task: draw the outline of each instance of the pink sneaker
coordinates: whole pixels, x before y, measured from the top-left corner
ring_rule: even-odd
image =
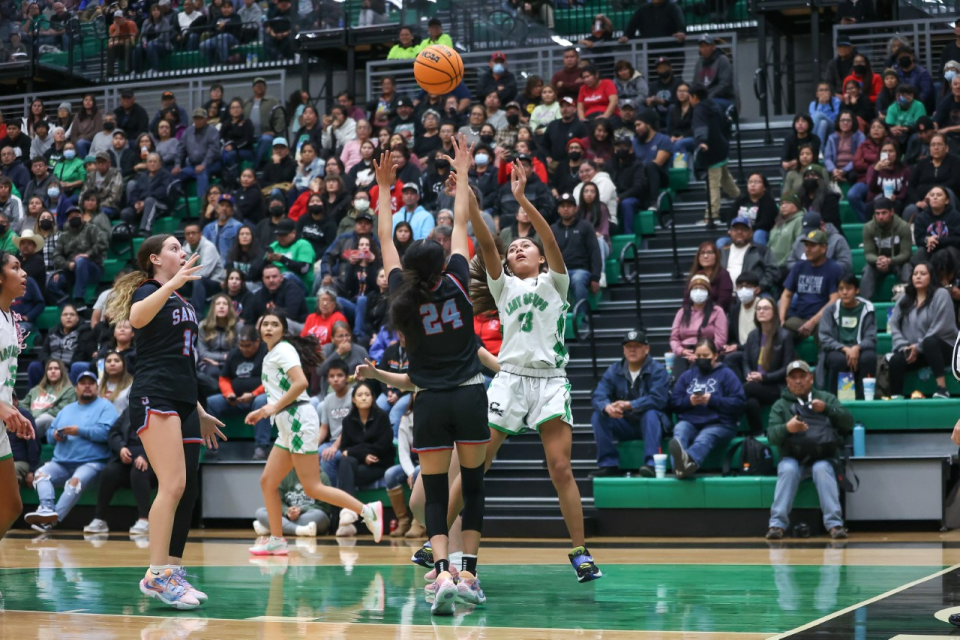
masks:
[[[436,580],[437,575],[436,568],[434,568],[424,576],[424,579],[432,583]],[[453,579],[456,580],[459,576],[459,570],[453,565],[451,565],[449,571]]]

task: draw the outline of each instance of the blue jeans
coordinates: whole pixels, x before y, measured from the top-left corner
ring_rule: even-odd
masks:
[[[631,414],[631,420],[612,418],[602,411],[594,411],[591,420],[596,442],[598,467],[619,467],[618,442],[622,442],[642,439],[644,443],[644,464],[653,465],[653,456],[659,452],[664,424],[668,424],[667,417],[663,412],[655,410],[646,410],[637,421],[635,414]]]
[[[267,404],[268,398],[266,394],[257,395],[252,402],[231,406],[222,394],[216,394],[207,398],[207,411],[212,415],[219,418],[226,416],[245,415],[262,407]],[[256,423],[254,427],[254,439],[257,446],[270,447],[271,425],[269,418],[264,418]]]
[[[66,271],[60,272],[56,282],[52,279],[48,282],[48,286],[51,290],[55,300],[59,300],[70,297],[70,286],[72,281],[72,294],[74,299],[78,301],[84,301],[88,284],[97,284],[103,275],[103,268],[89,259],[80,257],[75,259],[75,266],[72,272]]]
[[[847,194],[847,199],[851,207],[861,222],[867,222],[868,218],[866,211],[866,200],[868,193],[868,187],[866,183],[859,182],[851,186]]]
[[[778,466],[778,476],[769,524],[770,527],[776,527],[786,530],[789,524],[789,516],[800,482],[805,479],[812,477],[817,490],[823,517],[824,526],[829,530],[843,525],[842,513],[838,486],[834,469],[828,460],[817,461],[811,466],[801,466],[795,458],[783,457]]]
[[[407,479],[407,475],[404,471],[402,466],[398,464],[389,468],[384,475],[385,484],[387,489],[391,489],[403,486],[403,485]],[[414,483],[419,474],[420,468],[418,464],[413,473]]]
[[[199,47],[201,52],[210,59],[210,61],[216,64],[224,64],[228,61],[230,48],[236,45],[237,41],[236,37],[229,33],[222,33],[201,43]]]
[[[398,437],[399,422],[409,406],[411,395],[407,394],[400,397],[394,405],[390,405],[385,393],[377,397],[377,405],[380,409],[389,414],[389,418],[394,434],[394,438]]]
[[[737,435],[734,429],[718,425],[709,425],[699,429],[687,421],[679,420],[674,428],[674,438],[678,440],[683,448],[699,467],[713,449],[724,447]]]
[[[691,159],[693,152],[699,147],[694,138],[682,138],[674,143],[674,150],[683,153],[685,159],[687,163],[688,168],[692,168]]]
[[[266,161],[271,156],[272,150],[272,144],[274,137],[274,135],[262,134],[259,140],[256,151],[256,158],[255,165],[257,169],[261,168]]]
[[[620,224],[625,234],[630,235],[634,235],[634,218],[635,214],[640,207],[640,200],[637,198],[627,198],[620,201],[618,209]]]
[[[77,157],[85,158],[89,152],[92,145],[92,141],[81,139],[76,142]]]
[[[214,162],[204,167],[204,171],[197,173],[194,166],[191,165],[183,166],[179,175],[180,179],[184,181],[191,179],[195,179],[197,183],[197,193],[202,195],[207,192],[209,181],[209,176],[220,173],[221,167],[219,162]]]
[[[144,47],[143,45],[137,46],[134,50],[134,58],[135,68],[139,71],[143,71],[143,65],[144,59],[148,60],[150,66],[153,71],[160,71],[160,58],[169,51],[167,46],[155,40],[148,43]]]
[[[572,304],[574,307],[580,301],[588,298],[590,290],[589,288],[592,278],[589,271],[582,269],[571,269],[567,269],[570,279],[570,291],[573,297]]]
[[[40,506],[56,511],[60,520],[63,521],[78,501],[84,488],[89,488],[98,478],[105,465],[102,461],[75,464],[51,461],[46,463],[36,471],[34,486],[38,494]],[[58,486],[65,488],[60,498],[56,501],[55,490]],[[73,479],[78,479],[76,486],[70,486],[69,481]]]
[[[821,112],[817,111],[812,117],[813,123],[814,125],[813,130],[821,140],[824,147],[826,146],[827,139],[834,128],[834,120]]]
[[[340,461],[342,457],[342,454],[338,449],[333,460],[327,461],[320,458],[321,471],[327,474],[332,486],[336,488],[338,484],[338,477]],[[318,455],[322,453],[333,446],[333,438],[331,440],[321,444],[318,451]]]
[[[337,301],[343,311],[344,315],[351,324],[354,335],[367,335],[364,333],[365,327],[364,320],[367,303],[367,298],[363,295],[359,295],[355,303],[349,299],[338,296]]]
[[[225,149],[222,153],[222,163],[225,168],[235,168],[239,166],[239,162],[244,161],[254,161],[254,152],[249,149],[243,149],[239,150],[233,149]]]

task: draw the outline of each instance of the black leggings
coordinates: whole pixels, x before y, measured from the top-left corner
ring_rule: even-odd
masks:
[[[132,464],[125,464],[117,460],[108,463],[102,471],[99,485],[95,518],[105,520],[111,499],[119,488],[130,488],[134,493],[139,519],[147,519],[151,504],[151,489],[157,482],[153,469],[149,467],[147,471],[140,471]]]
[[[193,517],[194,509],[199,490],[198,471],[201,443],[183,443],[186,472],[185,488],[175,513],[170,543],[169,555],[178,558],[182,558]],[[183,438],[200,439],[200,424],[198,412],[193,411],[182,424]]]
[[[353,456],[342,456],[339,463],[337,487],[352,496],[356,494],[358,487],[371,484],[384,477],[386,470],[382,467],[376,467],[367,465]]]
[[[747,382],[744,386],[744,391],[747,398],[745,412],[751,432],[755,434],[764,432],[761,407],[773,405],[781,396],[781,386],[775,383],[763,382]]]
[[[929,366],[933,373],[934,377],[941,377],[945,375],[946,364],[952,358],[953,345],[949,344],[936,336],[927,336],[921,342],[923,353],[917,353],[917,359],[912,363],[907,363],[904,351],[899,351],[892,356],[889,362],[890,390],[891,395],[904,395],[904,380],[906,372]]]

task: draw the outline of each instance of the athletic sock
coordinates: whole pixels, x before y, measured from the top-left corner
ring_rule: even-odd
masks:
[[[444,572],[449,572],[450,564],[448,559],[441,559],[435,561],[435,568],[438,576]]]
[[[275,542],[279,543],[284,541],[284,537],[278,537],[271,535],[270,538],[270,542]]]
[[[170,565],[150,565],[149,570],[151,574],[155,577],[161,575]]]
[[[476,576],[477,570],[477,555],[469,555],[464,553],[462,556],[461,570],[466,571]]]

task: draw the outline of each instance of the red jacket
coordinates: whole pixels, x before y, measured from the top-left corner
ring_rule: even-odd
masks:
[[[513,164],[509,162],[501,162],[498,172],[498,184],[502,185],[508,183],[512,172]],[[544,184],[548,184],[548,179],[547,170],[543,163],[537,158],[533,158],[533,169],[536,174]]]
[[[398,180],[392,191],[391,199],[392,211],[391,213],[396,213],[402,205],[402,196],[403,182]],[[384,215],[377,210],[379,205],[379,185],[375,184],[370,190],[369,194],[374,212],[378,215]]]
[[[347,320],[341,312],[336,311],[327,318],[323,318],[319,312],[312,313],[307,316],[301,336],[313,336],[317,338],[321,346],[331,342],[333,333],[333,326],[337,321],[341,321],[347,324]]]
[[[495,312],[490,312],[481,316],[474,316],[474,324],[475,334],[480,338],[483,345],[489,352],[495,356],[499,354],[503,339],[499,315]]]
[[[861,92],[869,97],[870,101],[875,104],[877,97],[882,89],[883,87],[883,81],[881,75],[873,72],[871,87],[865,87],[864,84],[863,79],[854,73],[852,73],[844,79],[843,86],[845,87],[848,82],[852,80],[858,82],[861,86]]]
[[[299,195],[295,202],[290,209],[288,213],[288,217],[295,221],[296,221],[306,213],[309,200],[314,193],[321,193],[308,190]]]

